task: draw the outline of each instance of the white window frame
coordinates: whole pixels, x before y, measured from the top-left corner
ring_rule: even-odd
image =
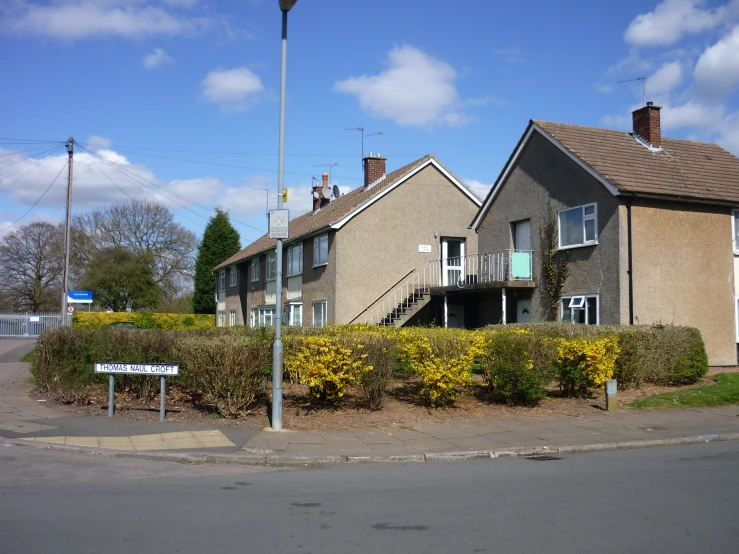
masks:
[[[585,314],[585,324],[600,325],[600,309],[599,294],[584,294],[582,295],[574,295],[562,296],[560,299],[560,306],[559,317],[560,321],[568,321],[564,319],[564,309],[566,308],[571,310],[570,322],[574,324],[576,323],[573,317],[575,310],[583,310]],[[595,299],[596,304],[595,309],[596,322],[588,322],[587,300],[590,299]]]
[[[328,234],[324,234],[314,238],[313,251],[313,267],[317,267],[327,265],[328,261],[328,253],[329,249],[328,240]],[[325,241],[325,260],[321,262],[320,258],[321,242]]]
[[[259,258],[255,258],[251,260],[251,282],[255,282],[259,281]]]
[[[303,274],[303,244],[301,244],[287,248],[287,276],[289,277]],[[294,259],[297,252],[297,260]]]
[[[226,321],[225,314],[226,314],[225,310],[220,310],[219,313],[219,327],[224,327],[225,325],[225,319]]]
[[[597,203],[592,203],[561,210],[558,210],[557,215],[558,245],[559,249],[569,249],[598,244],[598,234]],[[582,242],[569,245],[562,245],[561,216],[563,213],[575,211],[573,210],[581,210],[582,222]],[[586,240],[586,221],[594,221],[594,238],[591,240]],[[585,209],[593,206],[593,214],[585,215]]]
[[[736,342],[739,343],[739,296],[735,296],[735,324],[736,338]]]
[[[276,280],[276,251],[271,253],[267,254],[266,260],[265,277],[265,281],[272,281]]]
[[[232,266],[230,269],[229,280],[229,286],[233,287],[237,285],[237,270],[236,266]]]
[[[252,308],[250,312],[250,327],[255,328],[257,324],[258,318],[258,308]]]
[[[231,309],[229,313],[229,326],[236,326],[236,311],[235,309]]]
[[[739,245],[736,240],[737,236],[737,225],[739,225],[739,209],[733,209],[732,212],[732,242],[733,250],[734,254],[739,255]]]
[[[303,322],[303,303],[292,303],[287,306],[288,313],[288,317],[287,324],[291,326],[302,326]],[[299,310],[300,316],[300,321],[296,323],[296,319],[295,315]]]
[[[225,270],[219,272],[219,290],[221,291],[225,291],[226,287],[226,274]]]
[[[312,304],[312,327],[325,327],[327,318],[327,300],[321,300],[319,301],[314,301]],[[322,320],[321,325],[317,325],[315,316],[316,312],[316,305],[322,305]]]
[[[257,328],[255,327],[274,326],[275,324],[276,310],[274,306],[261,306],[259,307],[252,308],[251,313],[250,322],[252,327]],[[268,316],[270,319],[270,323],[267,323]]]

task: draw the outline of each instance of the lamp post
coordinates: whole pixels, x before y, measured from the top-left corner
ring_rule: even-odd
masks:
[[[282,310],[282,239],[277,239],[276,250],[276,306],[275,339],[273,346],[272,407],[272,430],[282,430],[283,360],[283,346],[281,338]],[[284,169],[284,138],[285,116],[287,43],[287,28],[288,12],[296,5],[297,0],[279,0],[279,6],[282,13],[281,68],[278,165],[278,183],[277,210],[283,209]]]

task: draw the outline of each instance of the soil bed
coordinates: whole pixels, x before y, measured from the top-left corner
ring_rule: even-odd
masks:
[[[382,410],[370,411],[362,406],[362,399],[353,391],[349,391],[339,407],[318,406],[312,403],[306,385],[284,383],[283,425],[286,429],[305,430],[325,428],[340,429],[363,427],[382,428],[392,424],[407,426],[422,422],[444,422],[450,420],[479,420],[520,416],[545,417],[556,415],[574,416],[605,411],[605,396],[603,391],[597,391],[589,398],[561,398],[555,387],[537,406],[523,406],[509,407],[489,395],[479,381],[479,376],[459,397],[453,407],[433,409],[425,405],[419,397],[420,382],[415,378],[395,381],[391,384]],[[167,421],[182,423],[241,425],[256,427],[269,427],[270,406],[265,402],[239,419],[225,419],[194,404],[190,396],[173,388],[167,391]],[[159,396],[147,404],[130,394],[116,393],[116,418],[145,421],[157,421],[159,417]],[[89,404],[53,404],[59,409],[75,415],[107,416],[107,391],[103,386],[91,391]],[[650,395],[711,384],[713,380],[706,378],[688,387],[647,386],[619,391],[618,398],[620,408],[628,410],[624,404]],[[53,402],[48,395],[36,391],[32,395],[37,399]]]

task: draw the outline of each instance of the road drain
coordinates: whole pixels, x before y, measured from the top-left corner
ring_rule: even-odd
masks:
[[[539,461],[544,461],[561,460],[562,458],[557,456],[551,455],[528,455],[530,456],[525,456],[525,459]]]

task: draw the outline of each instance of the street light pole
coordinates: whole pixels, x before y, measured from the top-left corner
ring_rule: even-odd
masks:
[[[66,211],[65,234],[65,245],[63,275],[62,305],[61,312],[61,327],[66,327],[68,319],[67,308],[68,283],[69,277],[69,266],[71,233],[71,211],[72,191],[74,140],[71,136],[66,144],[68,155],[68,171],[67,188]]]
[[[272,381],[272,430],[282,430],[283,370],[283,344],[281,338],[282,316],[282,239],[278,238],[276,246],[276,306],[275,339],[273,346]],[[279,132],[278,169],[278,185],[277,210],[283,209],[284,165],[284,139],[285,117],[286,82],[287,42],[287,30],[288,12],[295,4],[297,0],[278,0],[282,14],[281,69],[280,100]]]

